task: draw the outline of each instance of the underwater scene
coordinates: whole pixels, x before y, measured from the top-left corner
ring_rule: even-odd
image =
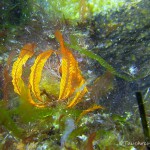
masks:
[[[1,0],[0,3],[0,150],[150,150],[150,50],[150,0],[42,0]]]

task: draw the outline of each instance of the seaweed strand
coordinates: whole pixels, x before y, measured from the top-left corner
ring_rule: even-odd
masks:
[[[140,116],[143,129],[143,131],[145,139],[147,150],[150,150],[150,139],[148,126],[146,118],[146,115],[143,102],[142,93],[140,92],[136,92],[136,96],[139,109]]]

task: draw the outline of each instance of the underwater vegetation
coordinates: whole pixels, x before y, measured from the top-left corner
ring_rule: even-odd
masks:
[[[82,0],[78,1],[74,0],[64,0],[45,1],[35,0],[23,2],[24,1],[1,1],[0,6],[2,14],[0,18],[2,21],[0,35],[0,72],[3,72],[0,76],[0,149],[5,150],[11,149],[18,150],[34,149],[39,150],[45,149],[80,150],[145,150],[147,145],[143,142],[148,141],[149,136],[148,132],[150,120],[149,113],[150,104],[149,77],[149,27],[149,1],[145,0],[146,4],[139,0],[122,1],[114,0],[102,1],[104,0]],[[145,104],[145,113],[139,115],[138,105],[136,103],[135,91],[141,91],[143,98],[143,108]],[[147,122],[140,124],[144,117]],[[12,12],[13,18],[8,16]],[[22,7],[23,5],[28,7]]]
[[[89,0],[91,1],[85,0],[65,0],[67,1],[59,0],[53,0],[55,1],[48,0],[44,2],[43,2],[36,0],[32,0],[31,2],[33,5],[33,11],[36,15],[39,10],[40,9],[46,13],[51,15],[49,15],[49,16],[54,19],[58,18],[61,20],[65,20],[63,19],[69,20],[70,23],[76,24],[78,20],[78,22],[82,22],[82,23],[87,20],[86,19],[96,15],[97,14],[101,13],[102,14],[107,14],[111,11],[115,11],[120,9],[124,4],[128,5],[128,7],[131,7],[137,4],[141,0],[137,1],[136,0],[128,1],[128,3],[124,0]]]
[[[141,135],[142,131],[129,123],[132,115],[128,113],[124,116],[115,115],[104,113],[101,114],[99,109],[104,110],[105,108],[97,104],[96,95],[102,96],[113,89],[113,81],[115,73],[114,69],[104,60],[97,56],[91,55],[92,57],[100,59],[100,62],[108,71],[94,81],[93,86],[87,85],[91,82],[87,82],[80,69],[77,61],[71,50],[67,46],[60,31],[56,31],[55,35],[60,45],[60,50],[50,50],[35,52],[36,46],[34,43],[28,43],[22,48],[18,57],[13,63],[12,67],[11,76],[9,76],[7,68],[4,71],[5,80],[3,85],[8,86],[7,81],[11,85],[10,80],[12,80],[12,89],[18,96],[10,95],[9,89],[4,87],[3,99],[0,103],[0,124],[2,125],[1,129],[7,136],[11,136],[17,140],[17,146],[15,141],[11,140],[12,146],[18,149],[37,149],[43,146],[47,149],[51,148],[52,149],[85,149],[89,150],[110,148],[117,149],[129,149],[133,148],[132,144],[126,148],[125,141],[130,140],[130,136],[124,137],[124,133],[133,130],[133,135],[137,133]],[[8,143],[1,137],[2,142],[1,147],[3,149],[8,149]],[[15,53],[11,53],[7,63],[10,66]],[[137,136],[137,140],[142,141],[144,137]],[[92,95],[90,99],[86,96],[90,91]],[[57,63],[56,58],[62,60]],[[56,65],[53,71],[52,64]],[[105,88],[100,84],[105,83]],[[101,89],[100,93],[95,90]],[[47,66],[52,65],[49,70]],[[111,129],[115,127],[115,131]],[[53,81],[53,79],[55,82],[55,86]],[[56,63],[52,62],[55,60]],[[10,96],[12,100],[10,101]]]
[[[60,44],[60,52],[52,50],[47,50],[38,54],[31,68],[31,71],[29,75],[29,79],[25,79],[30,83],[25,83],[23,79],[24,78],[23,74],[23,70],[25,70],[25,67],[23,67],[29,59],[35,55],[34,48],[35,50],[35,44],[27,43],[22,49],[17,59],[13,64],[12,69],[12,83],[14,88],[14,92],[18,94],[20,100],[19,105],[9,111],[7,110],[8,92],[9,89],[4,88],[4,100],[0,102],[2,107],[1,112],[1,124],[5,126],[9,130],[13,133],[12,134],[18,138],[24,139],[26,136],[22,134],[26,131],[22,131],[22,129],[18,128],[13,119],[11,119],[13,115],[20,115],[22,122],[30,122],[39,118],[44,118],[48,116],[56,111],[59,115],[56,117],[63,117],[61,118],[67,117],[65,120],[69,122],[68,116],[73,120],[73,124],[75,127],[75,119],[77,124],[84,115],[95,110],[99,109],[103,109],[103,107],[99,105],[93,104],[89,105],[90,107],[82,112],[77,110],[72,110],[71,108],[75,107],[78,103],[84,100],[83,97],[88,91],[86,84],[87,84],[85,80],[82,75],[77,62],[75,58],[69,49],[65,46],[64,41],[62,35],[59,31],[56,31],[56,36]],[[42,73],[43,68],[45,64],[48,59],[53,53],[61,56],[61,63],[59,67],[59,72],[61,80],[59,82],[57,89],[60,89],[59,96],[54,92],[43,88],[40,84]],[[72,119],[71,114],[67,113],[72,112],[77,118]],[[4,76],[8,77],[8,72],[5,71]],[[64,110],[68,115],[61,114]],[[63,147],[66,140],[63,137]],[[46,85],[50,87],[56,88],[52,85]],[[5,79],[5,82],[8,82],[7,79]],[[44,84],[50,84],[45,82]],[[62,110],[56,110],[60,108]],[[67,137],[70,133],[66,135]],[[75,112],[79,112],[76,114]],[[31,115],[30,117],[27,115]],[[60,120],[60,118],[57,119]]]
[[[78,64],[70,50],[64,45],[63,37],[59,31],[56,32],[56,37],[57,37],[60,43],[61,55],[62,58],[60,68],[61,72],[60,91],[59,96],[55,101],[53,98],[53,102],[49,102],[42,100],[39,86],[41,78],[42,71],[45,63],[50,56],[54,53],[54,50],[49,50],[45,51],[38,55],[32,67],[31,68],[31,72],[29,76],[29,82],[27,88],[25,85],[22,79],[22,68],[23,66],[29,58],[33,56],[34,52],[35,44],[26,44],[22,49],[20,54],[18,58],[14,63],[12,69],[12,82],[14,87],[14,91],[18,94],[23,96],[27,95],[29,102],[34,105],[38,107],[42,107],[54,105],[53,103],[64,101],[73,95],[74,95],[73,99],[68,102],[67,107],[69,108],[74,106],[81,101],[82,101],[82,98],[88,90],[85,84],[85,80],[81,74],[81,72],[79,69]],[[31,91],[38,102],[37,103],[33,100],[31,95]],[[56,55],[60,53],[55,51]],[[45,92],[47,97],[49,93]],[[98,107],[96,108],[100,108],[102,107]]]

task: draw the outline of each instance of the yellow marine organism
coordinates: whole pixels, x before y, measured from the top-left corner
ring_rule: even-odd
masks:
[[[56,31],[55,35],[58,40],[60,44],[60,52],[52,50],[48,50],[41,53],[37,56],[31,68],[28,84],[26,85],[22,78],[23,66],[27,61],[30,58],[34,55],[34,51],[35,45],[30,43],[25,45],[22,49],[19,55],[17,60],[14,63],[12,69],[12,82],[14,87],[14,91],[18,94],[25,100],[26,100],[31,104],[37,107],[41,108],[45,107],[49,107],[58,105],[64,101],[67,101],[66,106],[67,108],[71,108],[75,106],[80,102],[83,100],[83,96],[88,92],[88,90],[86,86],[87,84],[85,80],[82,75],[81,71],[79,68],[77,60],[76,60],[71,51],[64,43],[64,40],[62,34],[58,31]],[[50,57],[54,53],[58,55],[61,55],[61,62],[60,66],[61,72],[60,84],[58,81],[58,86],[60,86],[59,96],[53,96],[53,92],[48,93],[45,89],[41,89],[41,86],[40,88],[41,82],[42,72],[44,69],[45,64]],[[82,117],[83,116],[88,113],[98,109],[103,109],[103,107],[101,106],[95,105],[82,112],[77,120],[78,123]],[[43,94],[47,97],[43,99]],[[50,85],[48,82],[48,87],[53,85]]]
[[[62,58],[62,65],[61,63],[62,69],[62,76],[60,86],[60,90],[59,99],[65,99],[71,96],[76,92],[74,98],[68,103],[68,107],[72,107],[76,105],[76,104],[80,102],[85,93],[88,91],[86,86],[82,86],[85,84],[85,79],[84,79],[78,66],[78,63],[73,55],[69,49],[65,46],[64,41],[62,35],[59,31],[56,31],[56,34],[55,34],[60,43],[60,47]]]
[[[37,57],[32,67],[31,66],[31,71],[29,79],[29,83],[31,87],[31,89],[36,99],[37,99],[42,102],[41,95],[40,97],[41,93],[39,86],[41,79],[42,72],[44,65],[49,57],[50,57],[53,52],[53,50],[46,50],[48,51],[43,52],[37,56]]]
[[[26,91],[29,102],[34,105],[38,107],[43,107],[50,106],[52,102],[46,102],[42,99],[41,94],[42,92],[40,88],[41,75],[42,75],[43,68],[46,62],[50,57],[54,51],[55,50],[48,50],[43,52],[39,54],[35,60],[33,66],[32,64],[31,71],[29,77],[29,82],[26,86],[22,78],[22,70],[23,66],[29,58],[33,56],[34,52],[33,50],[34,50],[35,45],[33,44],[26,44],[21,51],[19,56],[17,60],[14,63],[12,69],[12,82],[14,87],[14,91],[18,94],[19,94],[20,96],[22,91]],[[67,107],[72,107],[74,106],[82,100],[82,98],[88,90],[86,86],[85,85],[85,79],[84,79],[78,66],[78,63],[70,50],[65,46],[64,41],[62,34],[58,31],[56,31],[56,37],[58,40],[60,44],[60,54],[62,59],[61,62],[61,72],[62,74],[60,84],[60,88],[59,97],[55,100],[52,101],[54,102],[68,101]],[[55,53],[57,53],[56,50]]]
[[[25,89],[25,85],[23,80],[22,79],[22,70],[23,66],[27,61],[29,58],[33,56],[34,52],[35,44],[33,44],[29,43],[25,45],[22,49],[17,60],[14,63],[12,69],[12,82],[14,87],[14,91],[18,94],[21,95],[23,89],[24,91]]]

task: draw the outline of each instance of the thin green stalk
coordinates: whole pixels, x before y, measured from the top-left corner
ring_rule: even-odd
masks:
[[[147,149],[150,150],[150,139],[148,126],[146,118],[146,115],[143,102],[142,93],[140,92],[136,92],[136,96],[138,104],[140,116],[143,129],[143,131],[145,139]]]

